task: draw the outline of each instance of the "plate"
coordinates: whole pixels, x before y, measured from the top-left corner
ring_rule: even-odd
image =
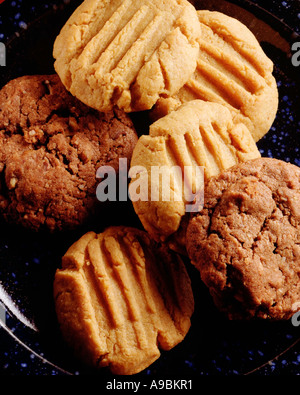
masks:
[[[72,243],[86,231],[92,229],[99,232],[109,225],[121,225],[140,226],[130,202],[112,204],[106,216],[86,229],[82,228],[75,231],[56,235],[34,233],[0,222],[0,320],[2,328],[0,332],[0,375],[95,375],[106,382],[114,377],[104,369],[96,372],[81,365],[74,357],[61,338],[55,315],[52,293],[52,287],[55,270],[60,267],[61,257]],[[291,321],[281,322],[255,321],[251,322],[229,321],[217,311],[207,290],[200,281],[199,273],[189,264],[187,264],[195,296],[195,312],[192,318],[192,326],[185,340],[171,351],[162,353],[161,357],[147,369],[135,376],[142,380],[160,377],[194,377],[195,385],[200,375],[251,375],[296,374],[300,366],[300,327],[294,326]],[[217,10],[236,18],[247,25],[257,37],[265,51],[275,64],[274,74],[277,80],[280,97],[279,111],[270,132],[258,143],[262,155],[277,158],[300,166],[299,143],[300,122],[299,115],[299,89],[300,85],[298,69],[292,65],[291,45],[297,38],[296,33],[282,21],[248,0],[238,1],[208,0],[192,2],[199,9]],[[54,72],[52,53],[53,42],[64,23],[81,1],[55,1],[44,3],[38,0],[22,2],[6,0],[0,7],[0,40],[6,44],[6,67],[0,67],[0,88],[11,79],[28,74],[49,74]]]

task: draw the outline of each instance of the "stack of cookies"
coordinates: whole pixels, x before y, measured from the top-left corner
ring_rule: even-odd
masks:
[[[266,56],[253,34],[241,22],[218,12],[198,11],[186,0],[85,0],[75,11],[62,29],[54,44],[55,76],[24,77],[8,84],[1,92],[0,129],[1,133],[0,160],[2,175],[0,209],[6,218],[38,230],[45,225],[52,230],[80,224],[95,211],[96,169],[105,164],[118,169],[118,159],[125,158],[131,161],[129,193],[144,182],[145,199],[140,190],[132,204],[144,230],[121,226],[108,228],[101,234],[89,232],[71,246],[62,260],[62,268],[57,270],[54,282],[54,296],[58,320],[64,337],[84,361],[94,367],[109,367],[115,374],[134,374],[146,368],[160,356],[159,348],[169,350],[184,339],[190,327],[194,306],[193,291],[183,258],[195,265],[218,307],[231,318],[248,318],[289,319],[300,299],[300,170],[296,166],[274,159],[262,158],[256,144],[269,130],[276,116],[278,105],[278,93],[271,60]],[[135,131],[130,115],[137,112],[151,120],[149,131]],[[160,169],[160,178],[151,177],[154,170]],[[11,106],[17,104],[18,110],[11,115]],[[167,175],[170,183],[159,182]],[[26,166],[20,166],[20,158],[24,158]],[[150,199],[154,190],[157,198]]]

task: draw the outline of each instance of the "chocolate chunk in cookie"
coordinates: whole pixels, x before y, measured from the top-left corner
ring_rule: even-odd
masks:
[[[300,170],[297,166],[275,159],[262,158],[239,164],[207,182],[205,190],[205,202],[203,211],[190,219],[186,236],[188,253],[193,263],[199,270],[203,281],[208,287],[217,306],[228,313],[230,318],[253,317],[276,319],[288,319],[295,313],[294,308],[300,300]]]
[[[73,228],[81,224],[93,215],[100,205],[96,197],[96,188],[99,181],[96,177],[96,171],[100,166],[110,165],[118,172],[119,158],[130,158],[138,137],[128,116],[117,108],[105,114],[91,109],[77,100],[65,89],[57,75],[49,76],[24,76],[9,82],[0,92],[0,213],[7,221],[16,223],[35,230],[47,228],[53,231]]]

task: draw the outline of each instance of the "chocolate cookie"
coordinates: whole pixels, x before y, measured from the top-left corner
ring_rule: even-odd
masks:
[[[118,171],[119,157],[130,158],[138,138],[130,118],[123,112],[117,109],[104,114],[91,109],[79,101],[67,92],[57,75],[50,76],[24,76],[9,82],[0,92],[0,212],[7,221],[17,223],[29,228],[36,230],[46,227],[52,231],[74,228],[88,219],[100,205],[96,197],[96,188],[99,181],[96,177],[96,171],[100,166],[111,165]]]
[[[288,319],[295,313],[294,309],[300,299],[300,170],[297,166],[275,159],[262,158],[239,164],[207,182],[205,190],[205,202],[203,211],[190,219],[186,236],[188,253],[193,263],[199,270],[203,281],[208,287],[217,306],[228,313],[230,318],[253,318]]]

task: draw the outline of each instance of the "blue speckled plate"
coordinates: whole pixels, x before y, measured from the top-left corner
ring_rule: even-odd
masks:
[[[107,371],[93,372],[76,361],[62,340],[57,326],[52,297],[53,278],[56,268],[60,266],[61,257],[67,249],[86,229],[61,235],[35,234],[0,223],[0,299],[4,307],[0,305],[0,375],[30,374],[35,375],[97,375],[106,382],[111,376]],[[196,308],[191,329],[183,343],[169,352],[163,352],[161,358],[145,371],[136,376],[135,380],[162,377],[193,377],[195,385],[200,375],[291,374],[300,373],[300,327],[294,327],[291,322],[233,322],[226,319],[215,309],[207,290],[202,284],[197,271],[188,264],[196,301]],[[254,32],[268,55],[274,62],[280,97],[280,105],[276,120],[270,131],[258,144],[262,155],[282,159],[300,166],[299,145],[300,122],[299,113],[299,70],[292,65],[290,49],[297,36],[287,25],[248,0],[238,1],[208,0],[194,1],[195,7],[221,11],[239,19]],[[45,74],[53,72],[52,46],[55,36],[80,1],[5,1],[0,7],[0,40],[7,44],[7,67],[0,67],[0,87],[11,79],[26,74]],[[91,225],[96,232],[111,224],[139,225],[130,204],[112,205],[106,217],[101,218],[101,223]]]

